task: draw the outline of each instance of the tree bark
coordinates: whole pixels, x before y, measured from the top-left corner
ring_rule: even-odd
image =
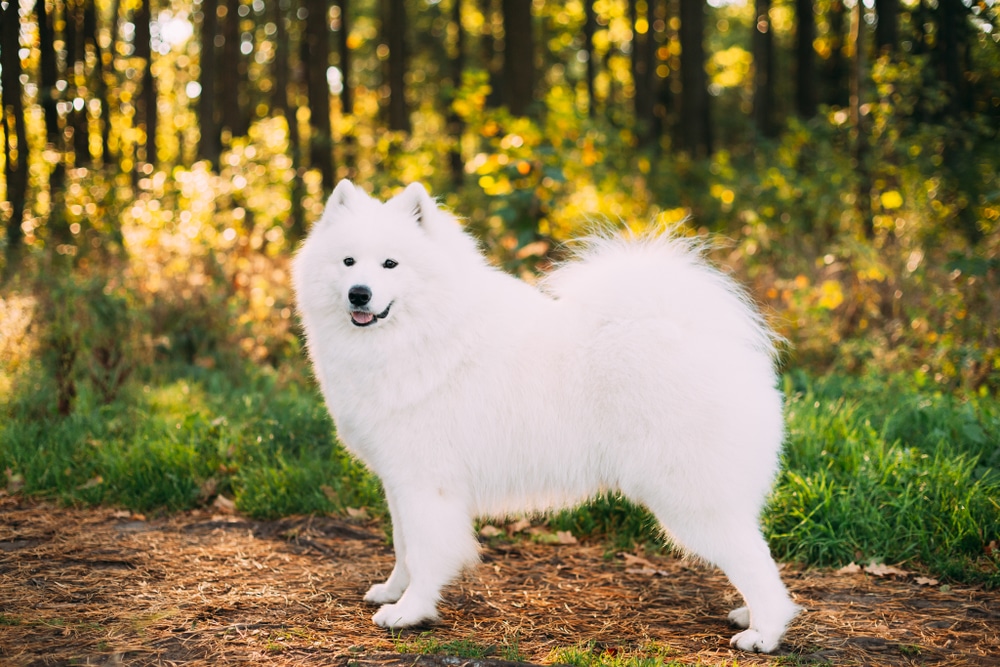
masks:
[[[388,81],[390,92],[388,109],[389,113],[389,129],[396,131],[410,132],[411,128],[408,105],[406,99],[405,77],[408,54],[406,39],[407,18],[404,0],[388,0],[386,19],[383,26],[385,40],[389,48],[388,61]]]
[[[348,0],[337,0],[337,4],[340,10],[340,26],[339,59],[342,78],[341,106],[345,114],[353,114],[353,89],[351,79],[352,60],[349,39],[351,22],[350,9]]]
[[[137,100],[136,119],[139,127],[144,131],[145,141],[142,150],[137,145],[136,158],[136,169],[141,161],[154,166],[158,163],[156,140],[158,125],[157,96],[156,82],[152,72],[151,25],[152,17],[150,7],[151,0],[142,0],[135,14],[135,28],[136,56],[144,61],[144,66],[140,93]]]
[[[28,149],[21,81],[20,44],[19,39],[20,29],[19,2],[8,2],[6,9],[0,9],[0,83],[2,87],[2,127],[4,134],[5,177],[7,186],[7,199],[11,206],[11,213],[6,226],[6,241],[5,274],[10,275],[19,262],[23,245],[24,233],[22,227],[26,202],[28,178]]]
[[[707,78],[705,70],[704,31],[704,5],[702,0],[680,0],[680,11],[681,75],[682,91],[680,115],[680,148],[695,158],[707,157],[712,151],[712,142],[709,112],[709,96],[707,90]]]
[[[461,88],[465,62],[465,37],[461,19],[462,13],[462,0],[452,0],[452,8],[451,21],[455,28],[455,39],[451,61],[452,97],[447,116],[448,131],[453,141],[449,154],[449,161],[452,184],[457,188],[463,184],[464,178],[464,163],[461,144],[464,131],[464,123],[456,111],[454,104]]]
[[[502,5],[504,25],[504,76],[507,92],[505,101],[511,113],[516,116],[525,116],[534,98],[534,78],[535,74],[534,51],[534,37],[532,13],[532,0],[503,0]]]
[[[875,35],[875,40],[877,53],[883,55],[890,55],[895,53],[898,42],[899,0],[875,0],[875,5],[877,20]]]
[[[250,112],[247,108],[246,89],[247,66],[241,50],[240,25],[239,9],[241,0],[225,0],[225,10],[222,19],[221,32],[223,43],[220,58],[220,70],[222,74],[220,80],[221,110],[221,127],[229,132],[231,137],[243,137],[248,133]]]
[[[851,30],[850,37],[852,45],[853,57],[850,79],[850,103],[851,115],[854,131],[853,141],[854,165],[858,181],[856,192],[856,209],[860,217],[864,236],[869,240],[874,238],[874,226],[871,203],[871,179],[868,167],[867,152],[868,137],[863,106],[865,62],[864,25],[864,4],[858,1],[851,15]]]
[[[828,61],[825,75],[827,87],[825,98],[827,104],[844,107],[849,101],[848,76],[849,67],[844,55],[845,37],[845,23],[846,11],[842,0],[832,0],[827,16],[829,25],[831,46],[831,54]]]
[[[328,0],[305,0],[303,5],[307,11],[304,21],[302,61],[306,71],[307,94],[310,111],[310,132],[309,149],[311,167],[320,169],[324,193],[332,192],[335,182],[329,84],[326,77],[329,60],[330,50],[327,20]]]
[[[218,10],[219,0],[202,0],[202,12],[199,65],[200,69],[199,80],[201,91],[198,102],[198,114],[200,133],[198,152],[199,159],[209,161],[214,169],[218,169],[221,152],[221,144],[216,103],[218,99],[217,82],[218,77],[217,72],[218,63],[215,46],[215,38],[218,27]]]
[[[795,0],[797,26],[796,37],[796,110],[798,115],[804,119],[812,118],[816,114],[817,108],[815,81],[815,50],[813,45],[816,35],[816,26],[814,12],[813,0]]]
[[[596,67],[593,39],[597,25],[594,4],[595,0],[584,0],[585,15],[584,34],[584,48],[586,55],[586,85],[588,97],[588,114],[591,119],[596,116],[597,104],[595,89]],[[630,7],[634,9],[635,0],[630,0]]]
[[[777,132],[773,117],[774,84],[773,79],[774,68],[773,61],[773,35],[770,16],[770,0],[755,0],[755,15],[756,19],[753,29],[752,49],[754,66],[754,85],[753,112],[755,128],[759,137],[773,138]]]

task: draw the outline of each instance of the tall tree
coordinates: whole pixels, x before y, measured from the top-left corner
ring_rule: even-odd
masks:
[[[390,130],[409,132],[411,127],[406,95],[405,76],[408,57],[406,40],[407,26],[405,0],[388,0],[386,9],[387,15],[383,23],[384,38],[388,46],[388,82],[390,93],[388,109],[389,113],[389,126]]]
[[[653,109],[655,96],[656,42],[654,31],[656,8],[656,0],[645,0],[645,16],[639,16],[638,0],[629,0],[629,16],[633,32],[631,50],[631,60],[634,89],[634,112],[640,136],[648,136],[653,124]]]
[[[144,144],[141,148],[137,146],[136,157],[136,168],[142,162],[155,166],[158,161],[156,139],[158,127],[157,92],[156,81],[152,71],[153,62],[152,55],[151,28],[152,17],[150,5],[151,0],[141,0],[135,15],[135,52],[137,57],[143,61],[143,71],[139,96],[137,97],[136,118],[137,125],[145,139]]]
[[[773,118],[774,94],[773,32],[771,28],[770,9],[770,0],[755,0],[755,14],[756,20],[752,36],[752,51],[754,66],[754,87],[753,108],[754,124],[758,136],[769,137],[775,136],[777,129]]]
[[[93,82],[93,93],[100,105],[101,147],[101,155],[102,163],[106,164],[110,163],[110,111],[108,99],[108,87],[106,75],[106,70],[111,64],[112,54],[104,52],[99,35],[99,18],[95,0],[86,0],[84,7],[83,24],[85,43],[90,45],[94,55],[94,66],[90,76]]]
[[[797,25],[795,50],[796,56],[796,110],[799,117],[807,119],[813,117],[816,113],[817,108],[815,80],[815,52],[814,43],[816,36],[816,27],[813,0],[795,0],[795,8]]]
[[[595,0],[584,0],[585,15],[584,34],[584,50],[586,54],[586,85],[588,97],[588,114],[593,119],[596,115],[597,105],[595,89],[596,70],[594,41],[594,36],[597,26],[596,13],[594,5]],[[630,6],[634,8],[634,0],[630,0]]]
[[[848,73],[850,68],[845,57],[845,46],[846,42],[845,29],[847,13],[843,0],[831,0],[827,14],[827,21],[829,29],[830,54],[826,64],[825,71],[826,90],[824,99],[827,104],[835,106],[845,106],[849,101]]]
[[[335,184],[329,84],[327,78],[330,55],[330,47],[327,15],[329,6],[328,0],[302,0],[305,11],[302,45],[302,62],[306,70],[307,95],[310,112],[310,127],[309,150],[311,167],[320,169],[324,192],[331,192]]]
[[[705,8],[703,0],[680,0],[680,27],[679,34],[681,50],[681,84],[682,88],[679,130],[680,148],[694,157],[706,157],[712,153],[712,139],[709,112],[709,99],[705,66],[704,33],[704,16]]]
[[[899,0],[875,0],[876,19],[875,44],[878,54],[891,54],[895,52],[898,43],[899,5]]]
[[[71,129],[75,164],[82,167],[89,166],[92,161],[90,146],[87,101],[89,94],[87,87],[87,64],[83,22],[83,0],[67,0],[64,5],[64,34],[67,58],[67,76],[72,103],[68,115],[68,125]]]
[[[952,114],[959,114],[972,109],[972,105],[968,95],[969,87],[966,79],[964,63],[967,57],[969,33],[968,18],[968,10],[961,0],[939,0],[934,11],[937,30],[937,36],[935,46],[940,78],[951,87],[952,93],[948,110]]]
[[[208,161],[214,168],[218,169],[221,152],[221,143],[217,103],[218,62],[215,45],[218,22],[219,0],[201,0],[201,26],[199,42],[199,82],[201,90],[198,102],[198,113],[200,133],[198,148],[199,159]]]
[[[4,135],[4,155],[5,161],[4,174],[7,186],[7,199],[10,204],[10,217],[7,222],[6,235],[7,242],[5,272],[9,274],[17,264],[23,244],[23,232],[22,228],[28,181],[28,149],[22,93],[20,51],[20,19],[18,2],[8,2],[5,8],[0,7],[0,85],[2,89],[2,127]]]
[[[42,106],[46,129],[46,148],[58,156],[50,166],[51,170],[48,175],[49,211],[47,226],[53,247],[70,242],[72,237],[64,215],[64,195],[66,175],[66,153],[65,136],[61,127],[61,120],[58,110],[58,92],[56,87],[59,75],[57,53],[55,47],[55,32],[53,26],[53,13],[48,13],[45,0],[37,0],[35,7],[36,18],[39,32],[39,98]]]
[[[451,58],[451,80],[452,96],[447,115],[448,132],[454,142],[449,152],[449,160],[452,184],[456,187],[460,187],[464,180],[464,162],[462,154],[462,139],[464,132],[464,124],[461,117],[457,112],[455,103],[460,92],[465,64],[465,35],[462,23],[462,0],[452,0],[451,22],[454,27],[455,40],[452,46],[453,50]]]
[[[850,106],[853,129],[853,155],[855,171],[857,177],[856,208],[861,219],[863,232],[866,238],[870,239],[874,238],[874,224],[871,205],[871,192],[872,186],[867,157],[868,139],[865,114],[863,106],[865,75],[865,49],[864,36],[866,31],[864,16],[864,2],[857,2],[851,13],[851,28],[850,35],[853,59],[850,75]]]
[[[222,7],[220,33],[222,44],[219,65],[221,75],[219,83],[221,104],[220,115],[222,128],[229,131],[230,136],[237,137],[246,136],[249,124],[249,114],[245,108],[247,67],[241,53],[240,8],[240,0],[224,0]]]
[[[350,41],[351,18],[349,0],[337,0],[340,16],[339,62],[342,75],[341,106],[345,114],[353,114],[353,87],[351,74],[352,64]]]
[[[511,113],[516,116],[525,116],[534,98],[535,66],[535,50],[532,11],[532,0],[503,0],[502,7],[504,26],[504,81],[506,89],[505,101]]]

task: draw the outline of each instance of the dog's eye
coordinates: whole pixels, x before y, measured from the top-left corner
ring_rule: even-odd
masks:
[[[396,267],[399,263],[394,260],[390,259],[386,259],[383,263],[383,267],[387,269],[391,269]]]
[[[355,264],[355,259],[352,257],[345,257],[343,261],[344,265],[349,267]]]

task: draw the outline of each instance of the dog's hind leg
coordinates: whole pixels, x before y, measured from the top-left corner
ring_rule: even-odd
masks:
[[[386,582],[375,584],[370,587],[364,597],[365,602],[377,604],[383,604],[395,602],[401,597],[409,584],[410,578],[406,566],[406,553],[404,536],[400,527],[400,520],[394,497],[387,490],[386,497],[391,516],[393,535],[393,544],[395,556],[395,564]]]
[[[409,576],[409,584],[396,603],[383,605],[372,618],[377,625],[388,628],[402,628],[438,618],[436,607],[442,588],[456,577],[464,567],[478,560],[478,542],[473,534],[471,517],[460,500],[441,492],[400,493],[397,489],[395,502],[397,509],[393,516],[394,536],[399,529],[405,549],[405,568]]]
[[[732,637],[730,645],[744,651],[770,653],[778,648],[788,624],[801,609],[791,601],[766,543],[757,526],[756,519],[745,515],[732,516],[732,508],[718,508],[708,516],[689,515],[678,522],[676,513],[668,512],[661,514],[651,507],[671,536],[680,546],[720,568],[744,598],[747,606],[731,611],[729,618],[731,622],[746,629]]]

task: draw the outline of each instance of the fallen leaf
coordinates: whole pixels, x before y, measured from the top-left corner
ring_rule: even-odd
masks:
[[[19,473],[13,473],[12,468],[7,468],[5,472],[7,480],[7,485],[6,489],[8,493],[15,494],[23,488],[24,484],[24,476]]]
[[[212,504],[213,507],[224,514],[233,514],[236,510],[235,502],[227,498],[223,494],[218,494]]]
[[[353,519],[360,520],[367,520],[368,516],[367,512],[365,508],[357,508],[347,507],[345,510],[348,516]]]
[[[521,532],[531,527],[531,521],[525,518],[523,518],[507,526],[511,533],[516,533]]]
[[[558,544],[564,545],[568,545],[577,544],[578,542],[577,538],[569,531],[556,531],[556,540]]]
[[[203,481],[201,485],[200,484],[199,495],[200,499],[204,502],[215,496],[218,491],[218,482],[213,476]]]
[[[93,488],[102,484],[103,480],[102,476],[97,475],[81,485],[77,486],[77,490],[84,490]]]
[[[326,498],[331,502],[336,503],[339,499],[337,492],[331,487],[327,485],[321,485],[320,488]]]
[[[871,561],[868,565],[864,567],[864,571],[875,576],[881,577],[890,575],[905,576],[909,574],[907,571],[891,566]]]
[[[856,573],[861,572],[862,568],[854,562],[852,562],[840,568],[836,572],[836,574],[852,574]]]
[[[925,586],[931,586],[936,585],[940,582],[936,579],[922,576],[917,576],[914,580],[918,585]]]
[[[995,540],[991,540],[986,546],[984,550],[987,556],[994,556],[1000,554],[1000,544]]]
[[[112,513],[112,518],[119,519],[129,519],[132,515],[131,511],[127,510],[117,510]]]
[[[498,536],[504,534],[503,530],[493,525],[487,524],[480,529],[479,534],[484,537],[489,538]]]

